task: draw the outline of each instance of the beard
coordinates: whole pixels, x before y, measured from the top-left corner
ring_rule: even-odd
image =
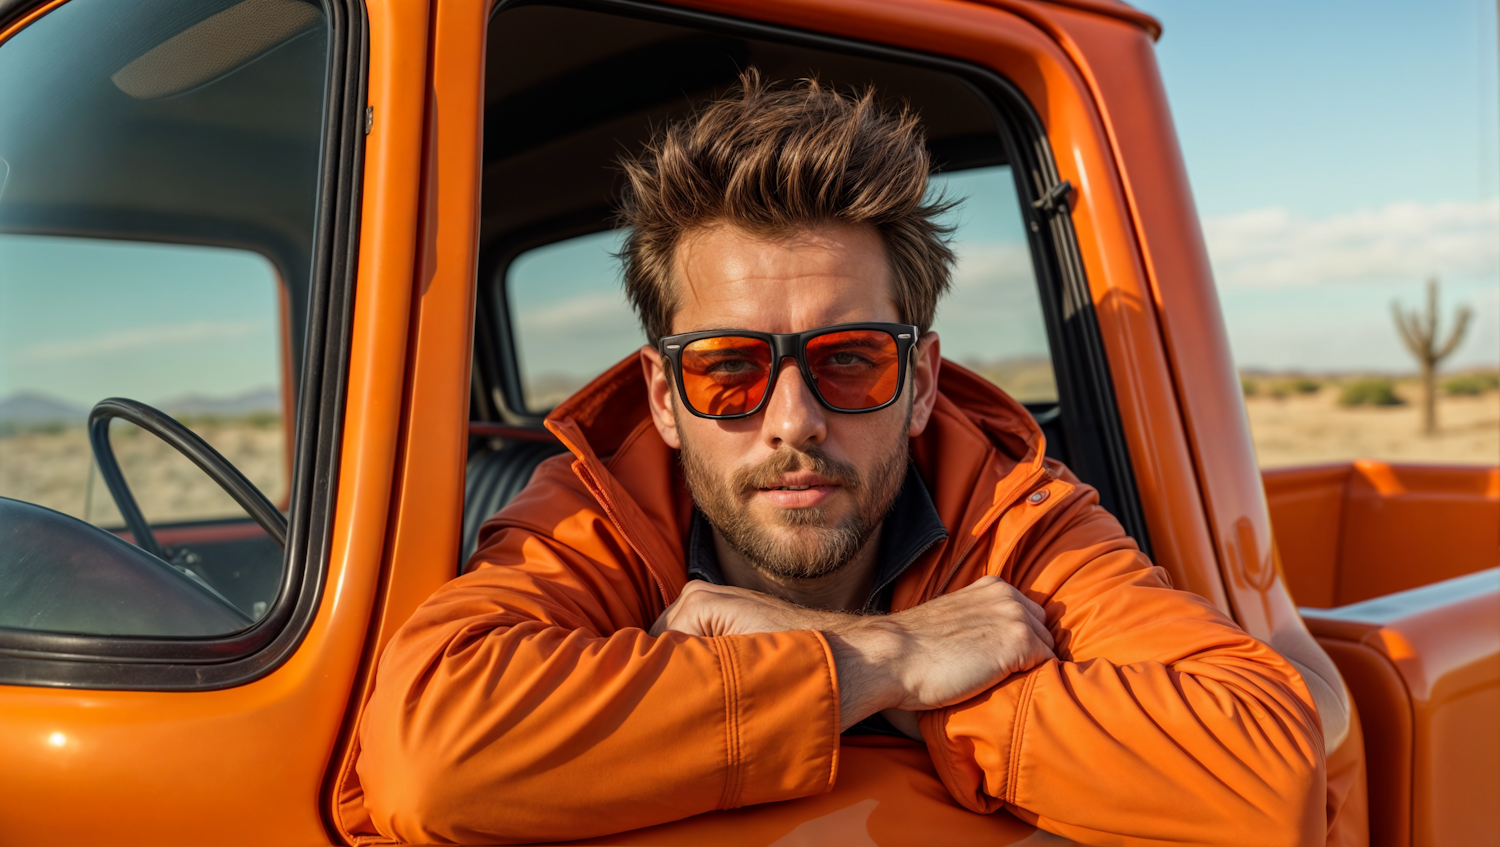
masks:
[[[685,477],[696,505],[721,536],[755,568],[778,579],[812,580],[837,572],[854,559],[889,512],[900,489],[909,459],[907,437],[912,409],[908,406],[906,424],[866,479],[852,463],[836,459],[816,445],[805,450],[783,447],[757,465],[722,473],[713,468],[681,435],[681,456]],[[774,516],[763,521],[751,512],[752,500],[758,490],[777,486],[784,474],[800,470],[814,472],[854,496],[855,508],[840,521],[831,524],[831,510],[826,506],[774,510]]]

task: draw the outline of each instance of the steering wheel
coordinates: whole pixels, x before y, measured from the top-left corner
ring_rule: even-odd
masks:
[[[89,414],[89,435],[91,447],[102,476],[137,546],[165,561],[168,557],[141,512],[120,469],[109,438],[109,422],[115,418],[124,419],[153,434],[191,460],[232,497],[267,533],[284,551],[287,537],[287,518],[241,472],[204,440],[172,417],[149,405],[125,398],[108,398],[95,405]]]

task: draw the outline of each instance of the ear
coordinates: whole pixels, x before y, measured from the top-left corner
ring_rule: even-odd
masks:
[[[661,353],[650,345],[644,345],[639,351],[648,393],[648,402],[654,424],[664,442],[673,449],[682,449],[673,409],[675,391],[670,371],[670,364]]]
[[[913,374],[912,379],[913,403],[909,437],[917,437],[924,431],[936,402],[941,358],[939,336],[934,332],[927,332],[918,340],[914,353],[912,365]]]

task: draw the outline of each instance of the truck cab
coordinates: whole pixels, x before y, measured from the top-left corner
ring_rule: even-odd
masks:
[[[1258,469],[1200,227],[1153,53],[1159,22],[1115,0],[679,0],[0,0],[0,538],[0,830],[14,843],[384,844],[363,814],[353,773],[359,720],[383,646],[423,600],[462,570],[484,520],[521,491],[539,462],[564,450],[542,423],[551,408],[644,342],[616,278],[618,156],[755,67],[772,80],[813,76],[839,87],[867,85],[921,113],[935,167],[931,189],[955,200],[956,283],[936,323],[946,354],[1021,400],[1046,433],[1049,452],[1086,481],[1177,588],[1200,594],[1328,686],[1339,708],[1323,714],[1334,845],[1500,844],[1500,467],[1396,465],[1372,460],[1265,472]],[[921,748],[851,744],[835,790],[759,811],[714,813],[591,843],[994,843],[945,794]],[[1065,843],[1002,810],[1004,843]]]

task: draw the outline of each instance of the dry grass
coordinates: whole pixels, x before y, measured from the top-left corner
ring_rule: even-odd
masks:
[[[105,526],[120,526],[123,522],[95,467],[85,429],[76,427],[53,432],[29,432],[0,438],[0,495],[37,504]],[[118,424],[112,440],[120,465],[146,518],[155,523],[244,516],[244,511],[196,466],[168,445],[128,424]],[[278,504],[286,494],[285,437],[279,420],[200,423],[192,429],[216,448],[272,500]]]
[[[1337,401],[1341,387],[1331,382],[1312,392],[1285,391],[1280,398],[1263,389],[1245,400],[1258,459],[1262,467],[1283,467],[1370,458],[1406,462],[1500,464],[1500,393],[1493,391],[1470,397],[1440,396],[1437,414],[1440,431],[1435,437],[1421,434],[1421,387],[1413,381],[1401,381],[1395,385],[1396,395],[1406,401],[1406,405],[1385,407],[1341,407]]]
[[[1024,402],[1055,402],[1058,396],[1053,368],[1050,360],[1039,358],[1019,358],[987,362],[966,361],[961,364],[999,386],[1017,400]]]

